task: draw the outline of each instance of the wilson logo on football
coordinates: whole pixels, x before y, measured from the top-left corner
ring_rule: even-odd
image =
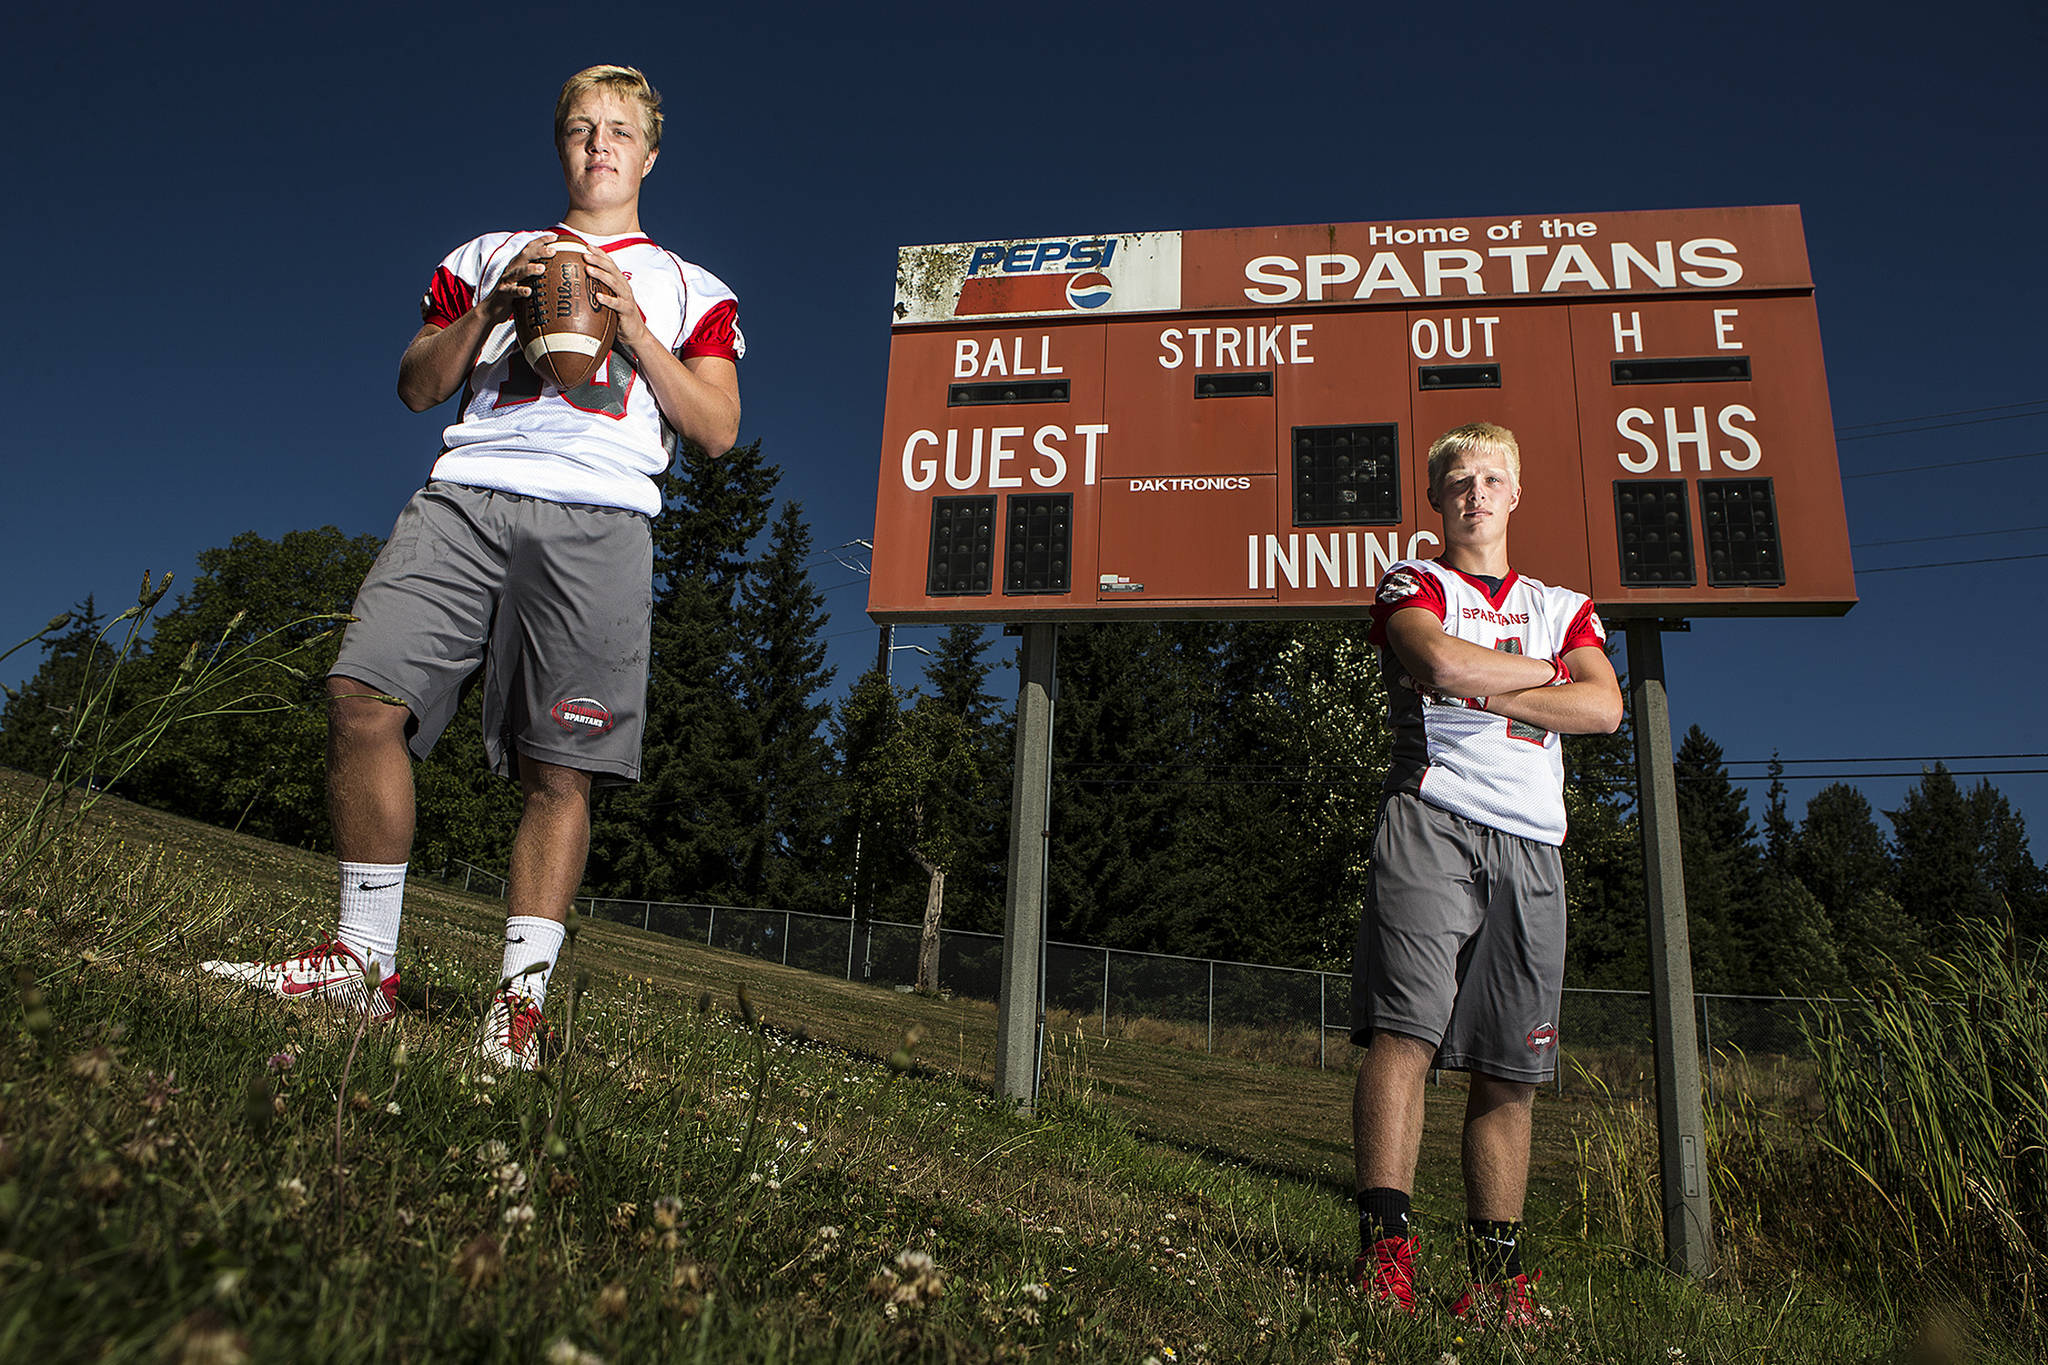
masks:
[[[604,705],[593,698],[582,697],[558,701],[551,709],[551,715],[564,730],[573,733],[602,733],[609,730],[614,723],[612,715]]]
[[[1527,1045],[1531,1050],[1540,1052],[1544,1049],[1555,1045],[1558,1041],[1558,1031],[1554,1024],[1546,1022],[1537,1026],[1529,1032],[1526,1038]]]

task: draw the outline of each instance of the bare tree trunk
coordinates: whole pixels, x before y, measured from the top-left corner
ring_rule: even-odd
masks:
[[[915,988],[926,993],[935,993],[939,990],[938,970],[940,941],[939,933],[946,873],[943,867],[926,860],[922,855],[914,855],[928,873],[930,879],[921,935]]]

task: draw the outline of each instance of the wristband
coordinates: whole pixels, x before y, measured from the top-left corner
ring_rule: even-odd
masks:
[[[1553,676],[1545,686],[1554,686],[1569,683],[1573,680],[1569,669],[1561,657],[1553,659]]]

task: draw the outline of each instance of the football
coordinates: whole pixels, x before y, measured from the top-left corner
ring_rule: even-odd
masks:
[[[517,339],[526,361],[544,381],[564,390],[574,389],[589,381],[609,352],[617,333],[618,314],[596,300],[594,283],[584,259],[588,246],[573,238],[557,236],[558,250],[541,260],[543,272],[531,280],[532,293],[521,302],[516,312]]]

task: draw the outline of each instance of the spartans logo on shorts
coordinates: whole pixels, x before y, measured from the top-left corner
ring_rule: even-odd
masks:
[[[600,734],[612,728],[614,721],[609,709],[594,698],[580,697],[557,701],[549,713],[566,732]]]
[[[1529,1032],[1526,1038],[1527,1045],[1532,1051],[1540,1052],[1557,1044],[1558,1032],[1554,1024],[1546,1022],[1537,1026]]]

